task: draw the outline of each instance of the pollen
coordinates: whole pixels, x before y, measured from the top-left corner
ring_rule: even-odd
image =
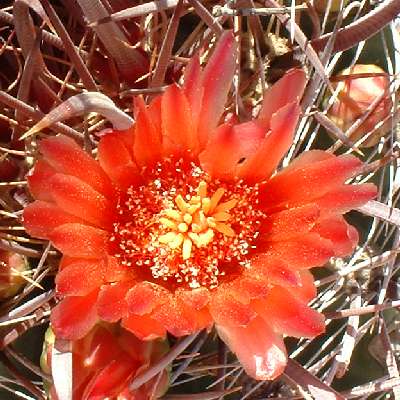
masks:
[[[152,169],[143,171],[144,182],[141,186],[128,188],[127,193],[121,193],[117,206],[113,226],[113,233],[109,242],[110,253],[118,259],[120,263],[140,278],[162,284],[172,290],[181,286],[191,288],[206,287],[212,289],[217,287],[220,282],[233,278],[244,268],[249,268],[250,253],[255,249],[254,243],[265,215],[258,207],[258,185],[248,186],[241,181],[227,183],[211,177],[198,166],[192,162],[182,159],[176,161],[167,159]]]
[[[159,221],[166,228],[170,231],[158,238],[159,242],[166,244],[172,249],[178,249],[181,251],[183,260],[189,260],[193,254],[192,249],[195,247],[200,248],[209,245],[213,240],[217,231],[228,237],[234,237],[235,233],[229,222],[232,216],[228,213],[237,203],[237,199],[221,202],[225,189],[219,188],[209,197],[207,191],[207,182],[200,181],[195,194],[185,199],[180,194],[175,197],[173,208],[166,209]]]

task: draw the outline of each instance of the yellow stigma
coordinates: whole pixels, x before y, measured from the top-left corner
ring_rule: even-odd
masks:
[[[207,194],[207,182],[201,181],[198,186],[196,195],[188,196],[184,199],[181,195],[177,195],[174,200],[174,207],[164,210],[159,221],[168,231],[168,232],[158,237],[159,243],[166,244],[172,249],[179,249],[182,253],[182,258],[187,261],[192,255],[194,246],[198,248],[204,247],[211,243],[215,235],[215,231],[219,232],[226,236],[231,237],[235,236],[235,232],[230,225],[229,221],[232,216],[228,213],[237,203],[237,199],[232,199],[228,201],[221,203],[220,202],[225,192],[224,188],[218,188],[210,198]]]

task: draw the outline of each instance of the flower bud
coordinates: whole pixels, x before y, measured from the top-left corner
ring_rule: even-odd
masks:
[[[156,399],[163,395],[168,388],[168,371],[163,371],[161,377],[156,376],[138,389],[130,391],[129,384],[136,375],[160,359],[168,351],[168,345],[166,340],[141,341],[132,334],[119,326],[104,323],[96,325],[84,338],[72,342],[72,394],[72,400],[87,400],[95,398],[106,398],[122,400],[134,400],[139,398],[143,400]],[[55,337],[50,327],[46,332],[41,361],[41,366],[44,372],[51,374],[51,360]],[[46,388],[50,400],[58,400],[56,388],[52,386]]]
[[[373,131],[369,136],[360,146],[366,147],[370,147],[376,144],[379,140],[389,129],[391,121],[387,121],[376,129],[374,128],[382,121],[390,115],[392,104],[389,91],[389,84],[390,82],[388,74],[379,67],[374,65],[368,65],[358,64],[353,67],[348,68],[339,73],[336,80],[333,84],[334,88],[339,90],[336,100],[328,111],[328,115],[337,125],[344,132],[350,128],[368,109],[371,105],[378,97],[382,96],[382,99],[373,111],[366,119],[349,137],[353,142],[357,141],[370,132]]]
[[[22,274],[28,269],[28,265],[27,261],[25,257],[19,254],[13,252],[2,250],[0,248],[0,300],[3,300],[13,296],[17,293],[26,282],[26,280]]]

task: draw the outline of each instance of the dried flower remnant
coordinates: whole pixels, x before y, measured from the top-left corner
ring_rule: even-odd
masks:
[[[0,249],[0,300],[4,300],[13,296],[20,290],[27,281],[26,277],[24,277],[24,274],[27,270],[29,268],[28,263],[25,257],[19,254],[12,252]]]
[[[165,393],[168,387],[168,371],[163,371],[161,376],[157,376],[136,390],[130,391],[128,386],[131,379],[152,364],[158,361],[168,350],[168,343],[162,340],[144,341],[139,340],[131,333],[114,324],[102,324],[96,326],[84,337],[72,343],[72,400],[86,400],[111,398],[122,400],[144,400],[157,399]],[[51,376],[52,370],[52,356],[55,340],[54,332],[49,328],[46,333],[41,360],[41,368]],[[47,390],[50,400],[59,400],[55,385],[47,385]]]
[[[350,139],[355,142],[371,132],[371,135],[359,146],[370,147],[376,145],[381,137],[387,133],[391,125],[391,120],[387,118],[391,115],[392,101],[390,95],[389,86],[390,82],[389,75],[379,67],[375,65],[356,64],[352,67],[344,70],[337,75],[337,82],[334,82],[334,87],[339,89],[337,99],[328,111],[328,116],[344,131],[352,127],[373,105],[374,101],[378,102],[372,112],[358,128],[350,134]],[[380,122],[387,121],[382,125]]]
[[[82,338],[99,320],[117,322],[143,340],[165,337],[167,331],[176,336],[186,335],[214,325],[221,337],[237,355],[248,374],[257,379],[273,379],[283,371],[287,358],[282,336],[313,337],[324,331],[324,317],[306,305],[317,294],[309,268],[324,264],[332,256],[342,257],[351,253],[358,240],[357,231],[343,220],[342,214],[374,197],[377,191],[373,184],[345,185],[347,180],[361,171],[361,162],[351,155],[337,156],[321,151],[306,151],[286,168],[273,175],[281,159],[291,144],[300,112],[299,102],[306,80],[303,70],[291,70],[264,94],[264,101],[257,119],[239,124],[228,122],[219,125],[235,70],[236,45],[231,33],[224,33],[205,68],[201,69],[198,57],[193,57],[186,70],[183,87],[173,85],[146,106],[140,97],[135,102],[136,124],[126,132],[114,131],[101,138],[96,162],[72,140],[62,136],[47,138],[40,142],[41,157],[28,179],[31,192],[37,200],[24,210],[24,226],[32,236],[49,239],[64,255],[56,279],[57,291],[62,300],[51,314],[52,327],[58,337],[75,340]]]

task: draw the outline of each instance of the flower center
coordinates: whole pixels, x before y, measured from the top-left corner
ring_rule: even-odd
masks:
[[[116,209],[112,235],[109,241],[109,253],[118,259],[120,263],[130,269],[137,279],[148,280],[165,286],[172,290],[182,286],[191,288],[202,287],[215,288],[223,280],[231,279],[241,273],[242,269],[249,266],[249,254],[255,247],[255,240],[259,234],[258,230],[265,216],[258,208],[258,185],[251,187],[238,180],[233,183],[222,182],[211,177],[191,161],[182,160],[166,160],[159,164],[155,168],[143,171],[144,185],[137,187],[130,187],[126,193],[121,193]]]
[[[202,248],[208,245],[213,241],[216,231],[228,237],[234,237],[235,233],[229,222],[232,216],[228,213],[237,203],[237,199],[232,199],[228,201],[219,203],[225,192],[223,188],[218,188],[211,197],[207,197],[207,183],[201,180],[196,191],[197,192],[194,196],[187,195],[186,201],[180,194],[175,197],[175,207],[166,209],[159,220],[162,225],[170,231],[160,236],[157,240],[161,243],[167,244],[172,249],[181,249],[183,260],[188,260],[192,255],[192,247]]]

